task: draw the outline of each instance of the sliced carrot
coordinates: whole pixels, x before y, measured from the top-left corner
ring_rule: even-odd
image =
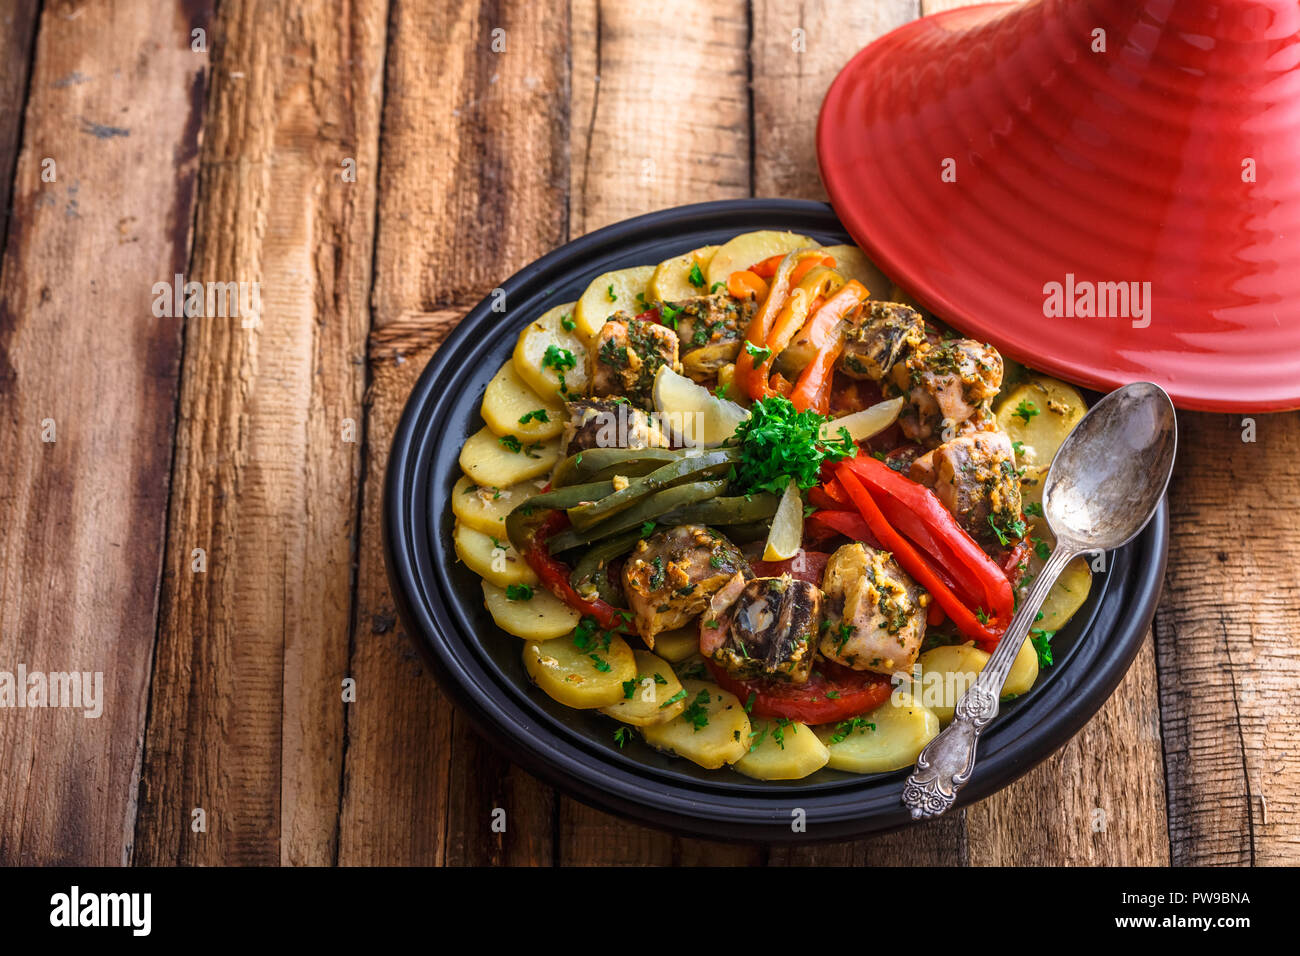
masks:
[[[729,277],[727,283],[727,291],[733,298],[744,299],[753,296],[756,301],[763,301],[768,293],[767,283],[760,277],[750,270],[742,270],[732,273]]]

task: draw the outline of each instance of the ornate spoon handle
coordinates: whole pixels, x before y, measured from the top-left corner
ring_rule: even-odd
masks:
[[[903,790],[902,799],[914,819],[936,817],[947,811],[954,803],[957,791],[969,780],[975,764],[978,739],[983,729],[998,714],[1001,689],[1028,632],[1051,587],[1065,566],[1080,551],[1060,541],[1051,555],[1002,637],[994,653],[975,681],[956,704],[953,721],[922,750]]]

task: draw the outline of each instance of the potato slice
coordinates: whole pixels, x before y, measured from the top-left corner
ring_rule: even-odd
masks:
[[[640,266],[604,273],[591,282],[573,309],[577,335],[589,344],[596,336],[608,317],[620,311],[633,316],[648,309],[648,286],[655,271],[656,266]]]
[[[887,296],[891,288],[891,283],[876,265],[870,261],[862,250],[855,245],[842,244],[825,247],[825,252],[836,260],[835,270],[847,280],[856,280],[866,287],[872,299],[881,299]]]
[[[1002,696],[1004,700],[1025,694],[1034,686],[1039,672],[1038,657],[1031,640],[1027,637],[1022,644],[1021,648],[1013,662],[1003,687]]]
[[[817,735],[828,748],[828,764],[831,768],[856,773],[882,773],[911,766],[923,748],[939,733],[940,723],[937,716],[904,691],[898,690],[884,703],[856,720],[817,727]]]
[[[692,625],[683,628],[662,632],[654,637],[654,652],[674,665],[681,662],[699,651],[699,626]]]
[[[911,694],[916,701],[931,710],[943,726],[952,721],[956,703],[969,688],[991,656],[970,644],[937,647],[923,653],[918,660],[922,672],[920,686],[912,685]]]
[[[706,277],[708,264],[720,247],[715,245],[703,247],[662,262],[656,267],[649,282],[645,297],[652,304],[663,302],[674,302],[708,294],[710,290]],[[698,286],[691,282],[692,269],[699,269],[700,282]]]
[[[1088,555],[1083,555],[1071,561],[1065,568],[1049,592],[1040,610],[1042,616],[1033,627],[1049,631],[1057,631],[1064,627],[1086,600],[1090,590],[1092,575]]]
[[[750,777],[765,780],[790,780],[803,778],[826,766],[830,756],[829,750],[809,726],[799,722],[753,721],[749,749],[734,765],[736,770]]]
[[[512,359],[514,368],[521,380],[550,405],[569,397],[577,397],[586,394],[590,374],[586,343],[576,332],[576,328],[566,328],[566,324],[574,324],[574,305],[570,303],[554,307],[526,326],[519,335]]]
[[[457,521],[453,533],[453,542],[458,558],[468,567],[481,577],[499,587],[504,588],[512,584],[539,585],[537,576],[504,535],[496,537],[485,534]]]
[[[788,253],[797,249],[818,247],[819,243],[809,237],[782,231],[756,231],[736,236],[720,247],[709,262],[706,274],[709,288],[717,282],[725,282],[733,272],[749,268],[774,255]]]
[[[539,443],[520,443],[520,451],[515,451],[502,444],[500,438],[485,426],[466,440],[459,457],[460,468],[478,485],[499,488],[507,488],[547,474],[554,468],[559,456],[560,439],[555,438]]]
[[[681,756],[706,769],[716,769],[739,760],[747,753],[749,745],[750,723],[741,703],[736,697],[710,682],[689,679],[681,682],[686,693],[684,711],[668,723],[643,727],[642,732],[645,740],[655,748]]]
[[[1049,465],[1027,465],[1022,468],[1020,483],[1022,503],[1030,535],[1042,538],[1051,537],[1045,517],[1041,514],[1043,490],[1049,469]]]
[[[518,375],[512,360],[505,363],[486,387],[481,406],[481,415],[487,426],[498,436],[514,435],[525,444],[546,440],[560,435],[564,428],[566,414],[562,402],[552,399],[543,399]]]
[[[598,637],[580,647],[574,640],[529,641],[525,643],[523,656],[525,669],[537,686],[558,702],[577,709],[596,709],[610,706],[623,699],[623,682],[634,679],[637,671],[634,655],[627,643],[618,635],[610,634],[608,646]]]
[[[911,693],[916,701],[928,707],[944,725],[950,722],[957,702],[988,663],[991,655],[970,645],[951,645],[932,649],[921,655],[919,662],[922,672],[920,685],[912,685]],[[1037,680],[1039,670],[1036,652],[1030,639],[1026,637],[1013,663],[1003,687],[1002,698],[1007,699],[1027,693]]]
[[[1061,443],[1086,412],[1086,404],[1078,391],[1068,384],[1046,376],[1036,375],[1006,395],[995,410],[998,427],[1008,435],[1017,445],[1017,462],[1022,465],[1049,465]]]
[[[480,532],[505,540],[505,517],[517,506],[541,491],[538,485],[532,481],[502,489],[477,485],[467,476],[463,476],[453,488],[451,504],[453,513],[459,521]]]
[[[644,727],[665,723],[677,717],[687,705],[681,684],[667,661],[647,651],[635,650],[636,675],[632,683],[623,685],[623,698],[616,703],[602,709],[602,713],[628,724]]]
[[[543,641],[559,638],[573,631],[580,619],[580,615],[546,590],[538,586],[530,586],[531,595],[527,598],[511,599],[507,591],[484,580],[482,584],[485,605],[497,625],[506,632],[526,640]]]

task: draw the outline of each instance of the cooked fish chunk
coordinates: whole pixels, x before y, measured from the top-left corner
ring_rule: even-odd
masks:
[[[649,420],[646,412],[620,397],[609,399],[582,399],[565,402],[569,418],[565,427],[561,458],[591,448],[626,448],[667,447],[667,438]]]
[[[684,626],[706,610],[714,593],[739,574],[746,580],[754,575],[737,547],[720,533],[700,525],[681,525],[655,534],[648,539],[640,540],[624,564],[623,575],[624,591],[633,612],[637,631],[652,649],[656,634]]]
[[[660,308],[666,324],[675,325],[679,341],[683,374],[695,381],[702,382],[715,378],[719,369],[737,357],[746,328],[756,309],[754,300],[738,301],[724,292],[666,304]]]
[[[1001,386],[1003,367],[1001,356],[993,347],[968,339],[953,339],[925,344],[894,365],[885,381],[886,395],[903,395],[908,399],[898,421],[905,437],[933,447],[962,433],[984,427],[993,418],[989,405]]]
[[[652,409],[652,392],[655,373],[663,364],[678,371],[678,336],[673,330],[657,323],[617,313],[605,322],[592,345],[592,394],[597,397],[622,396],[644,409]]]
[[[898,362],[926,343],[924,319],[919,312],[903,304],[879,301],[869,301],[864,309],[860,321],[850,327],[846,334],[845,347],[839,362],[840,370],[850,377],[881,382]]]
[[[909,474],[913,480],[932,488],[939,499],[969,534],[988,549],[996,548],[1024,535],[1020,481],[1016,467],[1014,450],[1008,435],[998,431],[983,431],[953,439],[930,451],[913,462]]]
[[[785,575],[778,577],[756,578],[737,587],[735,579],[718,592],[701,627],[701,651],[740,679],[775,678],[798,684],[805,683],[810,677],[822,604],[822,593],[815,584]]]
[[[823,577],[825,624],[818,649],[825,657],[854,669],[888,674],[910,669],[918,654],[924,635],[930,595],[909,578],[889,554],[858,543],[841,546],[829,559]]]

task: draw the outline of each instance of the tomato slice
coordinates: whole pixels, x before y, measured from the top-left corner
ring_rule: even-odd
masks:
[[[754,716],[771,719],[785,718],[811,725],[831,723],[847,720],[873,709],[886,701],[893,691],[890,676],[871,672],[857,671],[823,660],[816,663],[809,681],[801,686],[779,681],[737,679],[713,661],[706,659],[705,663],[718,685],[746,703],[754,695],[750,713]]]

